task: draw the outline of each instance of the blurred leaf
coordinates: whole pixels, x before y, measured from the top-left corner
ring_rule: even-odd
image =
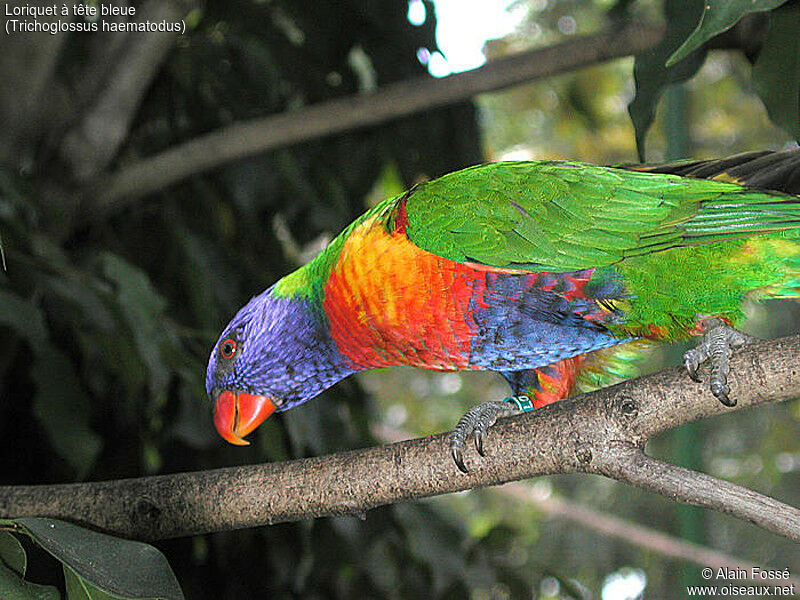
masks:
[[[392,555],[391,546],[388,539],[383,538],[364,550],[363,567],[377,587],[390,599],[399,588],[402,577],[396,557]]]
[[[187,283],[190,307],[194,314],[198,314],[200,321],[198,325],[205,328],[214,329],[219,326],[220,316],[219,311],[213,307],[229,304],[236,305],[236,300],[232,298],[233,292],[227,284],[224,274],[224,270],[220,263],[218,254],[214,252],[212,244],[185,228],[176,226],[175,230],[176,242],[185,254],[185,260],[183,264],[182,275]]]
[[[0,289],[0,323],[9,326],[22,337],[29,341],[33,350],[46,343],[48,335],[44,325],[43,317],[39,309],[30,302],[11,292]]]
[[[163,389],[168,379],[168,369],[161,350],[161,343],[164,339],[162,315],[166,302],[154,289],[147,274],[116,255],[105,253],[102,258],[103,272],[117,287],[117,298],[123,314],[133,334],[141,359],[150,371],[153,390]]]
[[[27,559],[26,554],[21,544],[15,535],[7,531],[0,531],[0,561],[7,567],[15,572],[21,577],[25,575]]]
[[[800,109],[800,7],[794,3],[777,10],[771,14],[770,25],[763,47],[753,68],[753,76],[754,88],[764,103],[771,119],[796,139],[800,139],[800,121],[798,113]]]
[[[191,373],[185,368],[181,368],[179,372],[185,383],[179,391],[179,411],[170,430],[170,434],[181,440],[188,445],[195,449],[206,449],[219,444],[219,437],[214,429],[210,404],[203,405],[203,400],[198,400],[206,398],[206,392],[203,385],[198,385],[198,379],[191,380]],[[275,420],[270,420],[262,426],[265,428]]]
[[[669,67],[687,56],[705,42],[715,36],[729,29],[747,14],[754,12],[762,12],[774,9],[784,4],[787,0],[761,0],[757,2],[750,0],[706,0],[704,9],[699,22],[696,28],[685,42],[668,59],[666,66]]]
[[[453,551],[460,548],[462,529],[458,524],[446,522],[442,513],[422,504],[402,504],[394,507],[394,513],[403,524],[408,548],[420,561],[431,569],[434,581],[434,592],[440,593],[454,582],[459,580],[471,582],[469,568],[461,551]]]
[[[36,394],[34,400],[34,413],[46,431],[55,451],[70,463],[76,471],[79,478],[83,478],[92,466],[102,446],[102,439],[90,428],[91,410],[89,402],[68,358],[48,343],[37,349],[37,357],[31,371],[32,378],[36,385]]]
[[[704,3],[697,0],[667,0],[664,6],[666,26],[664,37],[660,44],[648,52],[636,57],[634,71],[636,93],[628,108],[634,127],[639,158],[643,163],[645,159],[645,138],[654,118],[657,104],[663,92],[668,85],[681,82],[690,78],[699,70],[705,59],[706,51],[702,48],[690,53],[686,58],[669,67],[665,66],[666,59],[685,39],[699,18]]]
[[[607,12],[608,17],[613,20],[620,21],[628,17],[630,12],[630,8],[633,3],[633,0],[617,0],[611,8]]]
[[[143,599],[183,600],[184,596],[167,561],[161,552],[152,546],[139,542],[131,541],[92,531],[67,522],[45,518],[20,518],[15,520],[33,539],[53,556],[74,571],[76,575],[106,593],[119,598]],[[93,599],[107,596],[87,596]]]
[[[37,388],[34,403],[34,412],[48,434],[54,449],[74,467],[80,477],[84,477],[92,465],[101,447],[100,438],[89,428],[90,408],[83,389],[68,358],[48,342],[48,336],[41,311],[31,303],[11,293],[0,290],[0,322],[10,326],[28,341],[36,357],[30,374]]]
[[[35,584],[24,580],[16,573],[2,564],[0,564],[0,597],[4,600],[60,600],[60,595],[58,591],[55,587]]]
[[[64,308],[74,308],[78,311],[73,311],[77,318],[82,323],[109,333],[114,328],[114,321],[109,311],[100,299],[94,289],[84,281],[77,278],[74,273],[62,270],[59,277],[47,277],[43,279],[46,286],[57,297],[72,305]]]

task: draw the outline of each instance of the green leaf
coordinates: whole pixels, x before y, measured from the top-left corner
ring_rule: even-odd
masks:
[[[167,303],[154,289],[146,273],[117,256],[106,252],[101,260],[105,276],[116,284],[118,301],[124,316],[133,334],[140,357],[149,370],[154,390],[163,389],[167,384],[169,373],[160,346],[165,337],[162,313]]]
[[[20,577],[24,577],[26,571],[27,561],[26,554],[21,544],[15,535],[7,531],[0,531],[0,562],[13,571],[17,573]]]
[[[769,30],[758,58],[753,68],[753,78],[754,88],[765,105],[771,120],[796,138],[800,138],[800,120],[797,113],[800,108],[800,7],[793,3],[777,10],[771,14]]]
[[[80,577],[75,571],[66,565],[63,564],[67,596],[67,600],[113,600],[115,597],[104,592],[99,589]]]
[[[0,289],[0,324],[9,326],[29,342],[34,351],[49,338],[44,323],[43,317],[39,309],[30,302],[11,292]]]
[[[4,565],[0,563],[0,597],[4,600],[60,600],[60,595],[58,591],[55,587],[36,584],[24,580],[15,572]]]
[[[34,413],[46,431],[53,447],[76,471],[79,478],[85,477],[98,455],[102,446],[102,440],[90,427],[91,407],[69,359],[55,348],[47,344],[39,349],[30,374],[36,386],[36,394],[34,400]]]
[[[30,536],[50,554],[73,570],[80,580],[84,580],[111,597],[141,600],[159,599],[164,600],[183,600],[183,594],[169,565],[162,553],[152,546],[139,542],[131,541],[92,531],[67,522],[45,518],[19,518],[14,521],[23,527]],[[88,595],[91,599],[107,597]]]
[[[669,58],[666,65],[668,67],[683,59],[709,39],[733,27],[741,18],[750,13],[772,10],[784,4],[788,0],[760,0],[756,2],[752,0],[706,0],[704,9],[697,27],[678,49]]]
[[[665,11],[666,29],[662,41],[652,50],[636,57],[634,68],[636,93],[628,108],[635,130],[636,142],[640,160],[645,161],[645,138],[654,118],[657,104],[666,86],[684,81],[694,76],[705,60],[706,50],[701,48],[692,52],[684,59],[669,67],[665,66],[666,59],[683,41],[699,18],[703,5],[699,0],[666,0]]]
[[[101,440],[89,427],[91,410],[82,387],[68,358],[48,342],[48,335],[41,311],[31,303],[14,294],[0,289],[0,323],[8,325],[27,340],[36,357],[31,373],[36,389],[34,412],[47,433],[54,449],[74,467],[79,477],[85,476],[100,450]]]

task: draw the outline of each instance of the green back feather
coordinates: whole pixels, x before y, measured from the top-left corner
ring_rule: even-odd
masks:
[[[627,258],[683,246],[728,240],[747,235],[800,227],[800,201],[791,195],[751,190],[733,183],[593,166],[575,162],[503,162],[473,167],[447,175],[417,188],[407,197],[408,238],[421,248],[451,260],[538,271],[568,271],[616,264]]]

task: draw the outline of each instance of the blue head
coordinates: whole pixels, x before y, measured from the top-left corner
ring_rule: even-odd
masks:
[[[275,296],[270,289],[250,300],[237,314],[225,329],[211,353],[207,369],[206,389],[214,406],[214,422],[221,436],[233,444],[247,444],[242,438],[256,428],[275,410],[284,410],[310,399],[352,372],[329,335],[325,315],[310,302],[300,297],[287,298]]]

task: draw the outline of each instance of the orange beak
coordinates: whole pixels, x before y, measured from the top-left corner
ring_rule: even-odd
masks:
[[[250,443],[243,438],[255,429],[276,410],[275,404],[269,397],[241,392],[224,391],[217,397],[214,413],[214,423],[219,434],[229,443],[237,445],[246,445]]]

